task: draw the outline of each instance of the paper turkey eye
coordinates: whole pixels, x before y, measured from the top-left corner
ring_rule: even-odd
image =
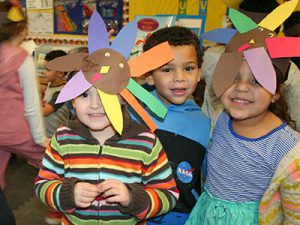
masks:
[[[263,31],[263,28],[261,27],[258,28],[259,31]]]
[[[268,36],[269,37],[273,37],[275,35],[273,33],[269,33]]]

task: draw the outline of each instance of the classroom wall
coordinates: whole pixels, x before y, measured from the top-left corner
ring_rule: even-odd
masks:
[[[226,6],[223,2],[222,0],[208,0],[207,17],[206,19],[205,30],[206,31],[218,28],[221,28],[222,24],[223,17],[225,16],[226,12]]]
[[[131,21],[137,15],[145,15],[170,14],[177,14],[180,7],[185,1],[186,14],[191,15],[198,15],[199,9],[199,1],[201,5],[202,0],[188,0],[184,1],[176,0],[163,0],[165,1],[157,0],[129,0],[129,20]],[[207,18],[206,19],[205,31],[222,27],[222,21],[223,17],[226,13],[226,6],[222,0],[208,0]],[[229,1],[231,0],[226,0]]]

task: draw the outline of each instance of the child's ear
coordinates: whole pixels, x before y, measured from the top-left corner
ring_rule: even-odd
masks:
[[[65,76],[65,72],[57,71],[59,75],[60,78],[63,78]]]
[[[272,103],[275,103],[280,97],[280,93],[278,92],[276,92],[273,96],[271,100]]]
[[[72,98],[71,103],[74,109],[76,109],[74,102],[74,98],[73,100]]]
[[[201,68],[198,68],[198,76],[197,81],[198,83],[201,79],[202,73]]]
[[[275,93],[271,100],[272,103],[274,103],[280,98],[281,94],[282,92],[283,94],[284,88],[284,84],[281,84],[279,88],[279,91]]]
[[[154,83],[153,74],[150,72],[146,74],[145,77],[146,82],[150,85],[154,85]]]

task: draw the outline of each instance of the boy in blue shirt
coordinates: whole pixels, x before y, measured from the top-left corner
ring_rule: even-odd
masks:
[[[149,85],[154,85],[156,90],[151,93],[156,97],[168,108],[168,113],[163,121],[152,115],[152,118],[156,123],[158,127],[156,133],[162,144],[167,154],[180,195],[179,199],[174,209],[170,212],[166,214],[148,221],[147,224],[166,224],[171,225],[180,224],[184,224],[197,200],[201,192],[201,170],[202,164],[209,141],[210,131],[210,121],[208,117],[203,114],[200,108],[193,99],[192,95],[196,88],[201,76],[201,69],[202,55],[198,37],[188,28],[177,26],[160,29],[155,32],[147,39],[143,49],[145,51],[163,42],[168,41],[172,49],[174,56],[174,60],[165,65],[146,74],[146,80]]]

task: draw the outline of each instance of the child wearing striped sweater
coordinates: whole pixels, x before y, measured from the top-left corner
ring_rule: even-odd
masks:
[[[44,156],[43,164],[35,181],[35,189],[37,197],[44,203],[53,209],[62,212],[61,224],[89,225],[98,224],[114,225],[119,224],[129,225],[138,224],[145,224],[148,218],[166,213],[174,207],[179,196],[175,181],[165,152],[160,142],[153,132],[148,128],[133,121],[129,115],[127,105],[136,105],[141,114],[142,108],[133,97],[137,95],[135,89],[128,91],[127,87],[129,83],[135,85],[130,77],[130,72],[134,72],[136,68],[133,63],[129,65],[126,59],[135,40],[135,36],[128,40],[137,24],[131,23],[124,27],[111,46],[108,39],[104,22],[98,13],[94,11],[89,27],[89,54],[76,54],[59,57],[46,64],[47,69],[63,71],[78,71],[67,83],[61,91],[56,102],[60,103],[71,100],[76,113],[76,120],[71,120],[64,126],[60,127],[52,138]],[[171,54],[163,60],[171,60]],[[156,54],[161,53],[156,50],[150,54]],[[120,43],[123,38],[127,44]],[[150,120],[149,127],[154,127]],[[147,62],[143,67],[147,68]],[[140,64],[146,63],[139,61]]]
[[[178,197],[178,193],[166,155],[160,142],[154,134],[150,132],[143,126],[132,121],[127,111],[126,104],[122,105],[124,117],[124,130],[121,136],[116,134],[105,113],[97,92],[94,86],[72,101],[77,115],[77,120],[69,121],[68,125],[60,128],[51,140],[51,144],[46,151],[42,167],[35,182],[36,192],[41,201],[53,208],[63,212],[62,224],[97,224],[101,223],[110,224],[143,224],[147,218],[165,213],[174,207]]]

